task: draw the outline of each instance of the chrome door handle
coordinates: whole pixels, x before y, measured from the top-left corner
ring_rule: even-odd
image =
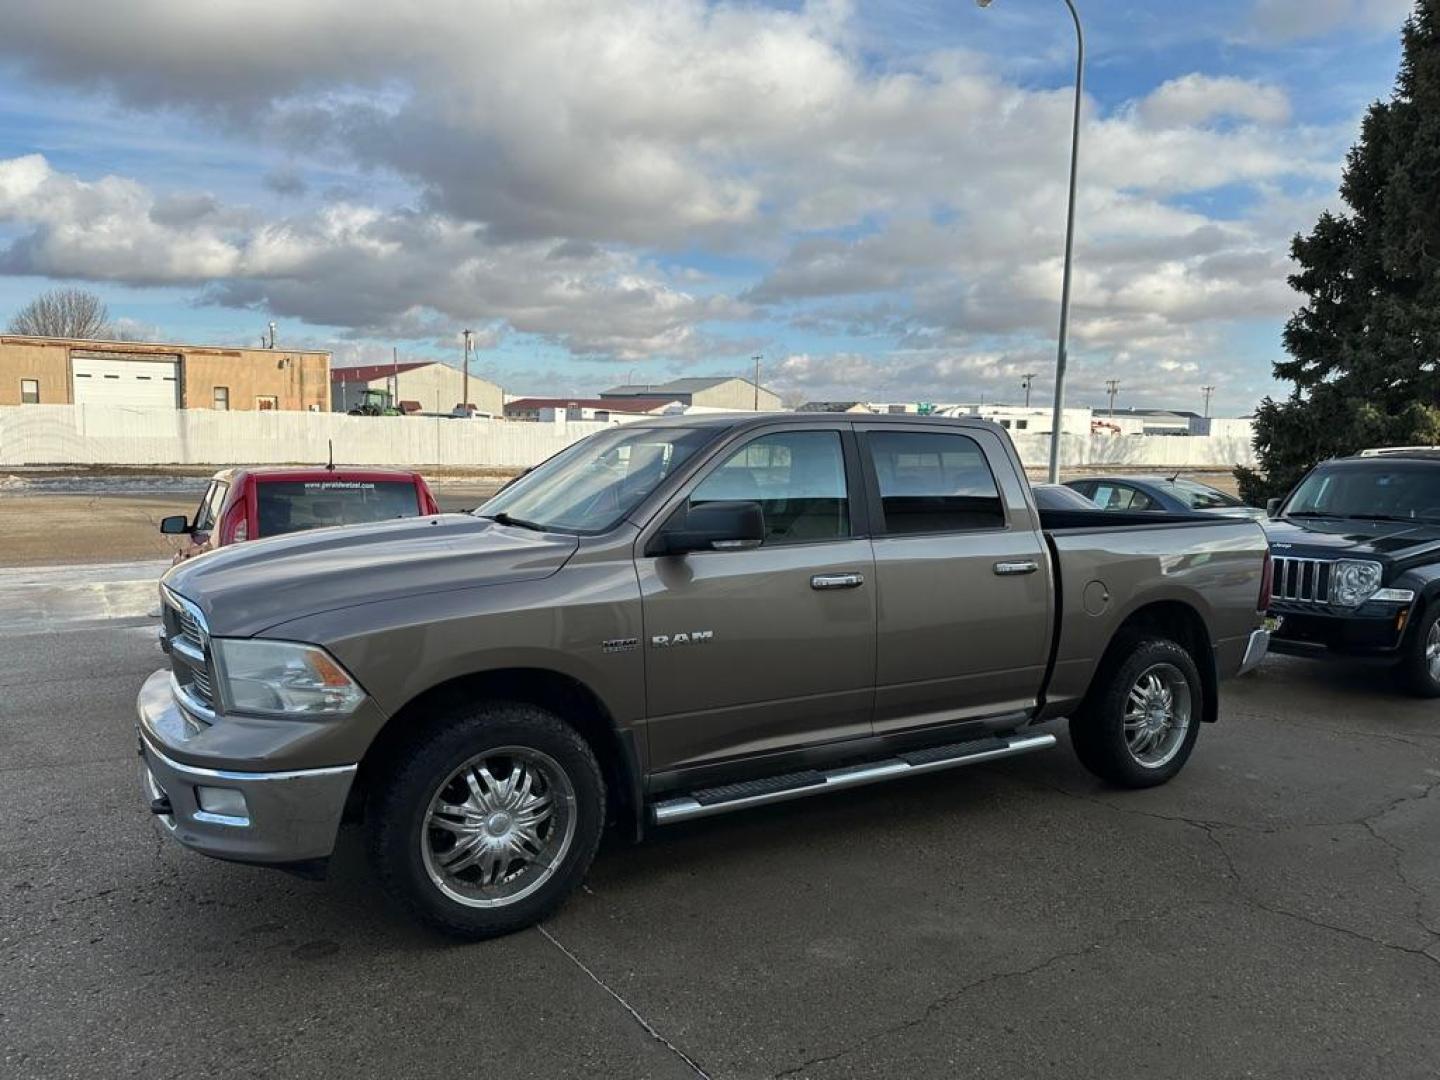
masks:
[[[825,574],[818,574],[811,577],[811,588],[817,590],[824,590],[847,589],[860,587],[864,582],[863,574],[856,572]]]
[[[1004,561],[995,563],[993,568],[996,575],[1005,576],[1025,575],[1036,572],[1040,567],[1035,560],[1023,560],[1021,561]]]

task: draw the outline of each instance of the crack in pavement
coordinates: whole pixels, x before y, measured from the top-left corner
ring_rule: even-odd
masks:
[[[1407,802],[1423,800],[1440,788],[1440,781],[1427,785],[1420,794],[1410,793],[1394,798],[1381,809],[1360,819],[1260,829],[1231,823],[1135,809],[1039,782],[1014,777],[988,769],[992,774],[1021,786],[1038,787],[1081,801],[1093,803],[1113,812],[1181,824],[1199,830],[1218,854],[1231,885],[1231,900],[1213,903],[1235,903],[1360,941],[1372,946],[1419,958],[1440,967],[1440,957],[1430,952],[1440,935],[1424,921],[1421,907],[1426,893],[1407,879],[1399,865],[1400,848],[1374,831],[1373,823]],[[1253,894],[1245,885],[1244,878],[1218,833],[1224,830],[1268,835],[1300,828],[1360,826],[1391,850],[1398,877],[1416,897],[1416,923],[1433,941],[1420,949],[1368,936],[1355,930],[1265,902]],[[773,1080],[794,1076],[851,1055],[878,1041],[917,1027],[976,989],[1002,981],[1033,975],[1064,961],[1089,955],[1118,939],[1127,926],[1172,916],[1189,907],[1205,907],[1210,902],[1177,903],[1157,912],[1120,921],[1112,932],[1078,947],[1066,948],[1024,968],[994,972],[948,991],[928,1003],[921,1013],[869,1034],[837,1050],[816,1056],[771,1075]]]
[[[973,990],[1008,980],[1034,975],[1066,960],[1079,958],[1092,953],[1119,939],[1132,926],[1157,919],[1172,918],[1184,909],[1206,905],[1181,902],[1146,915],[1129,917],[1118,921],[1110,932],[1082,945],[1061,950],[1023,968],[993,972],[947,991],[929,1002],[919,1014],[868,1034],[837,1050],[810,1058],[796,1065],[771,1074],[773,1080],[799,1075],[812,1068],[830,1063],[854,1053],[879,1040],[910,1030],[927,1022],[937,1013],[953,1005]]]
[[[658,1031],[640,1012],[564,945],[542,924],[536,924],[538,932],[626,1011],[644,1032],[674,1055],[702,1080],[713,1080],[697,1062]]]
[[[1383,948],[1422,958],[1438,965],[1440,960],[1430,951],[1440,939],[1440,933],[1425,920],[1423,905],[1428,895],[1405,875],[1400,863],[1401,848],[1379,834],[1374,827],[1375,823],[1406,803],[1425,800],[1440,787],[1440,780],[1424,786],[1419,793],[1408,793],[1394,797],[1379,810],[1361,817],[1331,822],[1307,822],[1284,826],[1256,827],[1178,815],[1169,815],[1127,807],[1094,796],[1073,792],[1050,784],[1011,777],[991,770],[993,774],[1025,786],[1038,787],[1119,813],[1182,824],[1200,830],[1222,858],[1237,898],[1267,913],[1290,918]],[[1431,940],[1424,948],[1414,948],[1364,934],[1356,930],[1263,901],[1247,888],[1243,877],[1216,830],[1224,830],[1261,835],[1270,835],[1310,828],[1345,828],[1362,828],[1389,850],[1396,877],[1415,898],[1413,922]]]

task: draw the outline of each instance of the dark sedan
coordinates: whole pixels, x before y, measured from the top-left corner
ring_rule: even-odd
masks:
[[[1248,506],[1234,496],[1204,484],[1174,476],[1117,476],[1093,477],[1067,481],[1067,486],[1090,499],[1103,509],[1133,511],[1158,511],[1174,513],[1192,513],[1197,512],[1262,519],[1266,516],[1263,510]]]

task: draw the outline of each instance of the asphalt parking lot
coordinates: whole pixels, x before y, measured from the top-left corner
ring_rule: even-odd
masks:
[[[1373,672],[1276,658],[1227,690],[1221,723],[1205,730],[1189,769],[1170,787],[1130,794],[1100,788],[1062,746],[1044,754],[717,819],[661,833],[642,847],[603,850],[582,893],[544,927],[487,944],[458,946],[414,927],[378,899],[352,834],[345,837],[328,881],[318,884],[187,854],[164,837],[140,800],[131,716],[135,689],[160,660],[148,619],[124,615],[104,621],[0,624],[0,1075],[7,1077],[335,1076],[646,1077],[1435,1077],[1440,1059],[1440,706],[1396,696]]]

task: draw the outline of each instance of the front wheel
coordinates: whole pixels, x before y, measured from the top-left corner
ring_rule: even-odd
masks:
[[[526,704],[496,704],[463,711],[408,749],[381,781],[370,811],[370,851],[375,870],[387,892],[414,916],[443,932],[470,939],[488,938],[512,932],[545,919],[579,885],[594,856],[604,823],[605,793],[600,769],[586,740],[556,716]]]
[[[1118,787],[1141,788],[1163,784],[1181,772],[1198,738],[1204,691],[1199,672],[1189,653],[1173,640],[1154,637],[1128,637],[1113,645],[1083,705],[1070,720],[1069,729],[1078,758],[1094,774]]]
[[[1440,603],[1431,603],[1430,609],[1415,628],[1414,638],[1405,658],[1399,665],[1399,673],[1406,689],[1416,696],[1428,698],[1440,697]]]

